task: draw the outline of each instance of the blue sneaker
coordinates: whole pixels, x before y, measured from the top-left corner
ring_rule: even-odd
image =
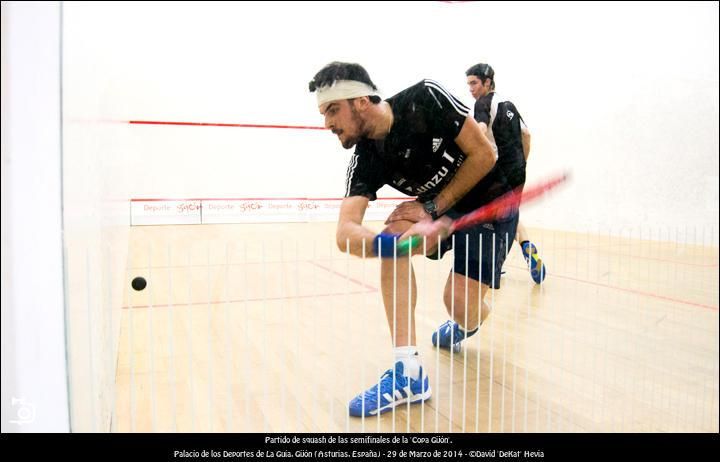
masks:
[[[527,263],[529,264],[531,276],[536,284],[540,284],[545,279],[546,273],[546,268],[538,254],[537,249],[533,243],[526,241],[521,247],[523,255]]]
[[[437,329],[432,335],[432,344],[437,347],[448,349],[452,347],[455,351],[459,350],[460,342],[465,339],[470,337],[478,331],[478,327],[473,331],[466,334],[461,331],[458,323],[448,320]]]
[[[397,361],[394,370],[389,369],[383,374],[378,383],[351,400],[349,404],[349,412],[351,416],[371,416],[384,413],[397,406],[407,403],[418,403],[431,398],[431,391],[428,377],[424,375],[423,367],[420,368],[420,379],[412,379],[403,374],[404,367],[402,361]]]

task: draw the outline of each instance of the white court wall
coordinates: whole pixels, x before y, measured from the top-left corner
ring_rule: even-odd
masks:
[[[529,225],[570,230],[633,226],[639,223],[660,227],[716,225],[718,216],[718,3],[624,3],[600,4],[468,2],[376,3],[233,3],[66,4],[66,16],[74,18],[71,33],[85,40],[82,57],[92,68],[86,77],[101,76],[104,83],[102,98],[108,121],[147,120],[297,125],[322,125],[306,83],[327,61],[342,60],[363,63],[386,97],[428,76],[440,81],[471,105],[463,71],[476,62],[487,61],[495,67],[498,90],[515,100],[534,135],[529,182],[564,168],[573,171],[573,184],[539,207],[528,207],[525,217]],[[341,197],[348,154],[328,132],[309,130],[148,126],[137,125],[124,132],[122,163],[132,171],[127,189],[137,198],[166,197]],[[93,84],[84,96],[97,97]]]

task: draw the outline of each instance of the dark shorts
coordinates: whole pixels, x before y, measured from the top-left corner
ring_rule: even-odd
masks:
[[[473,227],[457,231],[441,243],[439,252],[427,257],[433,259],[440,259],[448,250],[454,250],[454,272],[478,281],[494,289],[500,289],[501,269],[514,241],[518,223],[519,215],[516,210],[511,215],[493,222],[480,224]],[[464,215],[452,209],[445,214],[454,219]]]

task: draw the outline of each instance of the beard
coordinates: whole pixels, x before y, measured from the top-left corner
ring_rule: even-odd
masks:
[[[344,149],[349,149],[353,147],[357,144],[358,140],[357,136],[352,138],[348,138],[343,141],[341,141],[341,143]]]
[[[350,149],[358,143],[361,138],[367,135],[367,130],[365,121],[361,117],[352,104],[350,106],[351,114],[351,118],[353,123],[357,129],[357,135],[353,136],[348,136],[344,141],[340,141],[344,149]],[[344,134],[344,131],[340,132]]]

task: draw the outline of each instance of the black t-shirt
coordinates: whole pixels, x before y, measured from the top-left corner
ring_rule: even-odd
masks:
[[[469,112],[467,107],[435,81],[426,79],[387,99],[393,111],[394,120],[390,131],[384,140],[360,139],[348,166],[345,197],[364,196],[375,201],[377,190],[386,184],[407,195],[416,196],[422,201],[431,200],[448,184],[464,161],[466,157],[454,140],[459,134]],[[471,211],[510,190],[504,179],[488,174],[452,208],[464,213]]]
[[[476,121],[485,123],[488,128],[488,137],[497,153],[497,159],[494,169],[494,175],[504,177],[508,185],[514,189],[524,185],[526,176],[526,163],[523,151],[521,131],[521,125],[522,117],[513,103],[492,92],[476,101],[474,109],[474,117]]]

